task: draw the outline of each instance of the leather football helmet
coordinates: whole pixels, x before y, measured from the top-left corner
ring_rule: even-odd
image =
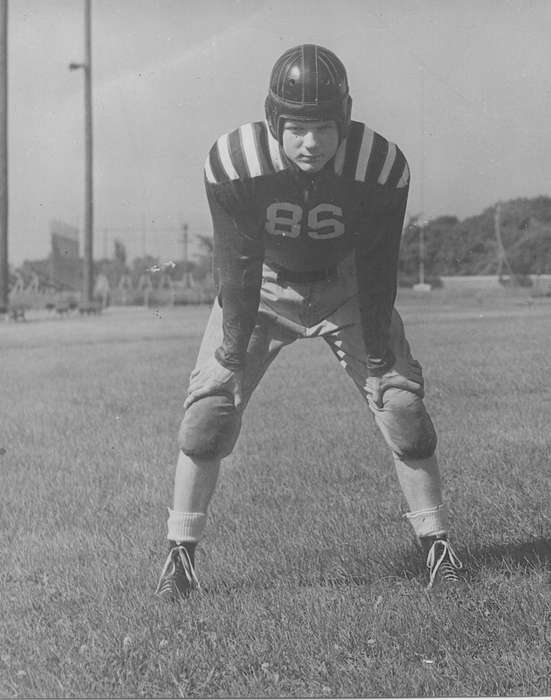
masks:
[[[351,104],[346,69],[338,57],[328,49],[314,44],[303,44],[288,50],[277,60],[272,70],[268,95],[265,102],[266,117],[271,133],[281,143],[283,124],[286,119],[299,119],[321,121],[333,120],[337,123],[341,141],[346,134],[350,121]]]

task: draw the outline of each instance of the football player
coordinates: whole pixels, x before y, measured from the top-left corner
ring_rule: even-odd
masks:
[[[397,264],[410,178],[407,161],[399,147],[360,122],[351,120],[351,100],[345,67],[335,54],[321,46],[306,44],[287,50],[274,64],[265,105],[266,120],[246,124],[219,138],[211,149],[205,164],[205,185],[214,228],[214,262],[218,291],[191,376],[179,436],[179,456],[176,468],[173,505],[168,518],[169,553],[157,587],[157,595],[176,601],[199,588],[194,559],[196,545],[201,539],[222,459],[231,453],[240,431],[242,415],[254,389],[274,358],[286,346],[300,338],[322,337],[362,394],[393,456],[398,479],[409,510],[405,515],[423,549],[428,569],[428,584],[460,582],[462,565],[448,541],[448,512],[442,496],[439,470],[435,453],[436,433],[423,401],[424,391],[421,365],[412,356],[400,316],[394,308],[397,286]]]

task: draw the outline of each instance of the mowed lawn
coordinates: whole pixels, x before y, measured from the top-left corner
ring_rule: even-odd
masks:
[[[457,550],[470,572],[470,582],[458,590],[425,592],[425,567],[403,514],[405,509],[392,468],[392,460],[359,394],[321,340],[296,343],[279,357],[251,400],[238,446],[224,465],[196,562],[204,593],[174,607],[152,596],[166,553],[166,517],[171,498],[177,434],[187,382],[208,308],[108,309],[99,318],[38,318],[0,325],[0,558],[0,696],[5,697],[288,697],[551,695],[551,300],[529,301],[526,296],[485,296],[456,298],[439,291],[427,296],[401,295],[399,304],[415,354],[425,366],[427,403],[439,431],[439,452]]]

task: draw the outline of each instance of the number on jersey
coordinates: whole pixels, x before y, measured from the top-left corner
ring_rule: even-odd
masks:
[[[338,237],[344,234],[345,229],[343,220],[333,217],[343,217],[342,209],[334,204],[322,203],[307,212],[307,234],[310,238],[318,240],[326,240]],[[269,205],[266,212],[266,230],[269,234],[295,238],[300,235],[304,212],[301,206],[295,203],[283,202],[276,202]]]

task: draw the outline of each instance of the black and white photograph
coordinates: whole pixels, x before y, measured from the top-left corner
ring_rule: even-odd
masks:
[[[0,698],[551,698],[551,3],[543,0],[0,0]]]

